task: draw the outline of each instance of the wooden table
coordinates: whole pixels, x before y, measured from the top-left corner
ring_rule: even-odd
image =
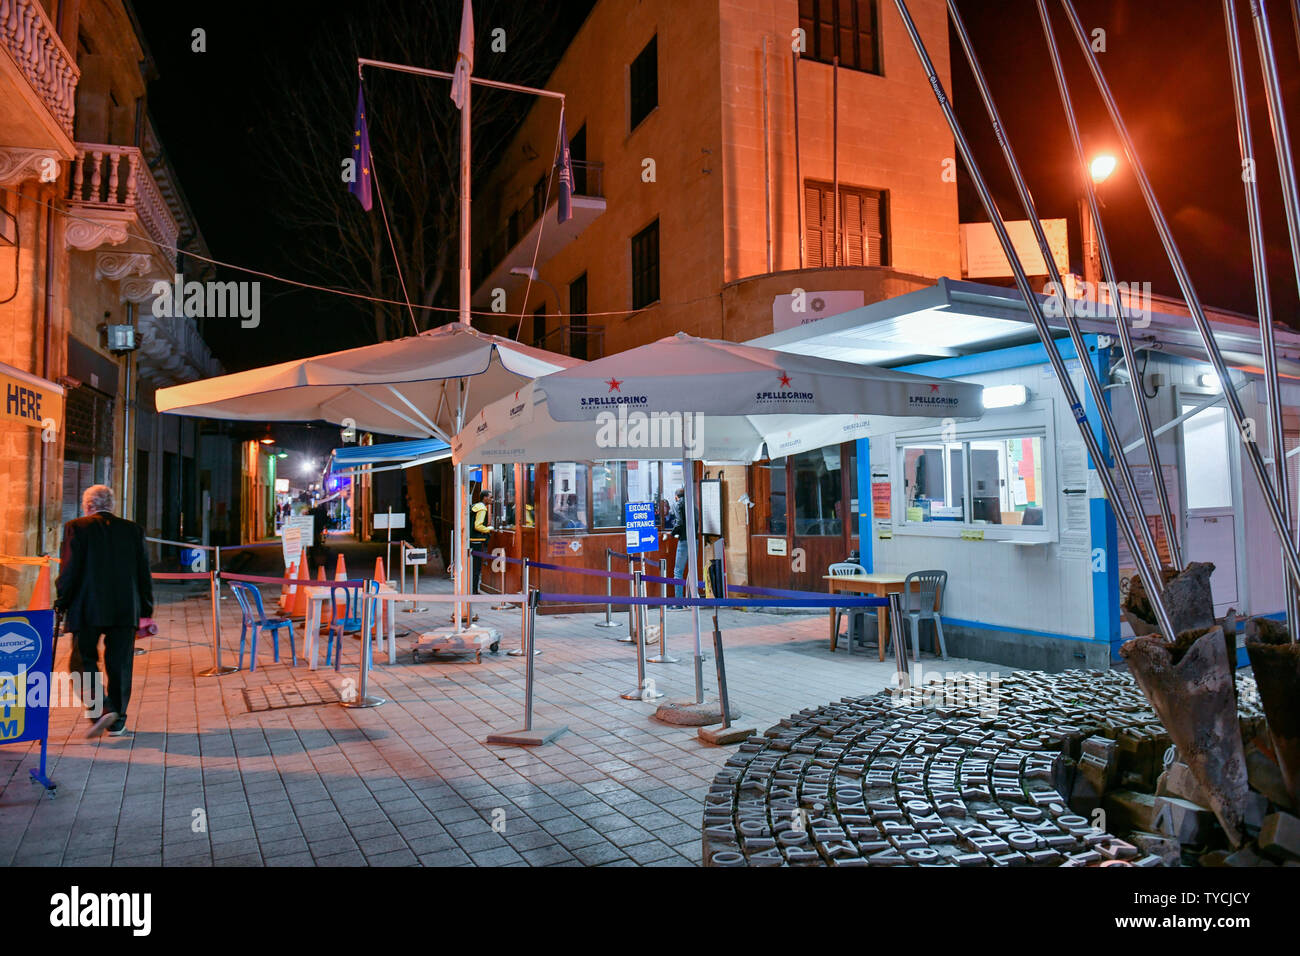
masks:
[[[892,593],[902,593],[906,575],[873,573],[862,575],[824,575],[830,593],[844,592],[885,598]],[[877,607],[876,613],[878,629],[879,660],[884,661],[889,632],[888,607]],[[836,651],[838,636],[835,608],[829,611],[830,649]],[[848,640],[852,641],[851,622]]]

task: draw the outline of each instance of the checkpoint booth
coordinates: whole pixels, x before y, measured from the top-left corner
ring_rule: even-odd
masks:
[[[856,442],[857,521],[861,563],[870,571],[902,573],[932,567],[949,571],[943,618],[949,652],[957,656],[1049,670],[1107,666],[1132,632],[1120,614],[1121,588],[1135,570],[1099,481],[1021,297],[1015,289],[942,279],[934,286],[757,339],[752,344],[885,366],[984,385],[985,412],[981,420],[954,424],[928,423]],[[1235,388],[1248,416],[1261,423],[1258,438],[1266,457],[1285,453],[1293,476],[1300,462],[1300,334],[1277,328],[1285,449],[1267,449],[1267,407],[1256,319],[1212,309],[1208,315],[1232,372],[1232,383],[1217,382],[1186,308],[1178,300],[1145,297],[1126,306],[1137,314],[1131,327],[1162,466],[1157,480],[1146,463],[1135,411],[1109,305],[1076,301],[1088,354],[1076,355],[1060,318],[1058,343],[1094,431],[1111,457],[1079,363],[1091,362],[1103,385],[1137,481],[1147,519],[1163,555],[1169,546],[1155,502],[1154,479],[1165,483],[1183,561],[1211,561],[1214,611],[1282,617],[1284,606],[1283,570],[1264,503],[1223,400],[1223,387]],[[1294,477],[1289,514],[1296,514]],[[751,540],[766,537],[755,527]]]

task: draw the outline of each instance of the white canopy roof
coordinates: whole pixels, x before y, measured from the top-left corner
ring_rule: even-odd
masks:
[[[192,416],[251,421],[326,421],[342,425],[349,418],[357,429],[401,436],[449,438],[456,431],[457,379],[467,379],[466,417],[536,377],[581,364],[578,360],[478,331],[460,323],[452,323],[415,336],[287,362],[162,389],[156,395],[157,410]]]
[[[718,462],[749,462],[766,456],[776,457],[897,429],[903,417],[973,419],[983,414],[980,386],[722,341],[702,339],[681,334],[545,376],[506,398],[482,408],[452,442],[454,461],[473,464],[497,461],[613,460],[686,457]]]

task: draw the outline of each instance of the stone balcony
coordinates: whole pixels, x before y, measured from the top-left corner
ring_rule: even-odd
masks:
[[[64,239],[69,248],[90,251],[104,245],[119,245],[130,239],[149,239],[154,245],[149,251],[158,264],[157,275],[170,278],[179,228],[140,150],[129,146],[76,143],[68,196],[69,220]]]
[[[56,151],[64,159],[71,157],[76,88],[80,74],[73,57],[59,37],[53,24],[37,0],[0,0],[0,127],[6,131],[7,146]]]

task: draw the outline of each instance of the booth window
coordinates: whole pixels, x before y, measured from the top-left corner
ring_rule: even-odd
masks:
[[[842,485],[840,447],[836,445],[798,454],[792,457],[794,485],[795,534],[803,536],[840,536],[843,529],[840,511]]]
[[[550,465],[548,480],[549,531],[553,536],[586,531],[589,527],[589,496],[590,474],[587,464],[571,462],[557,462]]]
[[[515,478],[515,466],[511,464],[495,464],[492,468],[493,522],[497,528],[514,528],[516,523]]]
[[[625,482],[624,465],[621,461],[594,465],[591,470],[592,484],[593,528],[620,528],[624,526]]]
[[[1042,434],[1015,434],[949,442],[912,439],[898,444],[903,479],[901,524],[951,522],[966,525],[994,525],[1045,526],[1047,493]]]
[[[809,59],[830,64],[837,55],[840,67],[880,74],[879,40],[877,0],[799,0],[800,26],[806,35],[806,48],[803,55]]]
[[[531,528],[535,526],[535,484],[536,465],[532,464],[523,465],[524,471],[524,516],[523,527]]]

